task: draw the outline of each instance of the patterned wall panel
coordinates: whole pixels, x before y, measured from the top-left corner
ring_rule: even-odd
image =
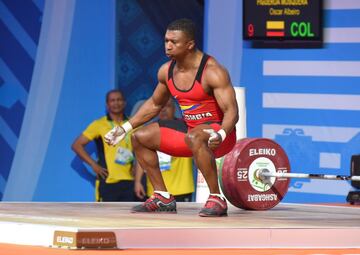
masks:
[[[0,200],[1,200],[12,163],[23,119],[34,66],[41,25],[41,21],[44,5],[43,1],[17,0],[0,0],[0,36],[1,40],[0,51],[0,152]]]

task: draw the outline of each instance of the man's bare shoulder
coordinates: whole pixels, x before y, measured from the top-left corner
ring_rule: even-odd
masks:
[[[219,63],[215,58],[212,57],[208,60],[206,68],[210,70],[210,71],[221,72],[226,72],[227,74],[227,72],[226,68]]]
[[[171,61],[168,61],[161,65],[161,66],[158,71],[158,78],[159,82],[166,83],[167,77],[168,68]]]
[[[221,84],[228,83],[230,82],[230,78],[227,69],[219,63],[216,59],[212,58],[210,58],[207,63],[205,74],[205,81],[211,86],[217,86],[217,84]]]

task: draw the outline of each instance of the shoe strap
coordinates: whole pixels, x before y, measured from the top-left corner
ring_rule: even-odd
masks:
[[[208,198],[207,202],[213,202],[219,204],[222,208],[226,209],[224,208],[227,208],[226,203],[223,203],[226,201],[222,202],[218,200],[220,199],[213,198],[209,197],[211,198]]]

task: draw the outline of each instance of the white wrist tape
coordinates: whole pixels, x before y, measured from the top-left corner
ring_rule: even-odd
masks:
[[[127,133],[133,129],[133,128],[130,122],[128,121],[124,123],[121,127],[124,129],[125,133]]]
[[[218,131],[217,132],[221,137],[223,142],[225,140],[226,136],[226,132],[222,129],[221,129]]]

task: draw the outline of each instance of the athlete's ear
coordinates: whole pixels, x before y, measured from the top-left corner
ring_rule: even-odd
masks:
[[[195,41],[194,40],[190,40],[188,43],[188,48],[189,50],[193,50],[195,47]]]

